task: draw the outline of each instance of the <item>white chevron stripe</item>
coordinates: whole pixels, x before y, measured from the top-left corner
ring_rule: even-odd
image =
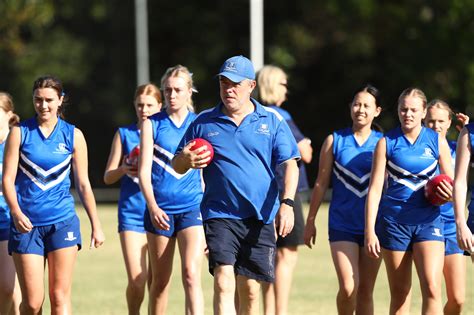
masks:
[[[134,176],[131,176],[127,174],[127,175],[134,183],[138,185],[139,183],[139,178]]]
[[[401,179],[396,176],[389,171],[388,174],[394,181],[399,183],[409,188],[414,191],[418,191],[421,188],[425,186],[428,180],[423,180],[417,184],[416,185],[409,181],[405,179]]]
[[[402,179],[398,177],[394,174],[392,172],[388,171],[388,175],[396,182],[401,184],[409,188],[414,191],[418,191],[421,188],[425,186],[428,180],[428,179],[423,180],[417,184],[415,184],[410,181],[406,179]],[[391,161],[388,161],[388,164],[393,168],[401,173],[406,176],[416,176],[425,175],[429,172],[436,168],[438,164],[437,160],[434,161],[434,162],[418,174],[414,174],[396,165]]]
[[[20,164],[19,163],[19,167],[28,178],[34,183],[42,190],[45,191],[56,185],[64,180],[65,177],[69,175],[70,166],[66,169],[61,174],[58,178],[53,181],[52,181],[47,184],[46,185],[42,183],[35,177],[29,172]]]
[[[361,177],[359,177],[341,165],[336,161],[333,162],[339,167],[342,172],[351,178],[359,183],[363,183],[365,181],[369,178],[371,173],[370,172]]]
[[[158,158],[154,155],[153,157],[153,161],[159,165],[166,170],[166,171],[179,180],[180,179],[188,174],[192,169],[189,169],[186,173],[182,174],[177,173],[172,167],[163,161]],[[174,156],[173,154],[161,147],[156,144],[153,147],[161,153],[165,155],[171,160]]]
[[[419,173],[418,174],[414,174],[396,165],[391,161],[387,161],[390,166],[404,175],[408,176],[409,175],[416,176],[425,175],[429,172],[436,168],[438,164],[438,160],[434,160],[434,162],[426,168]]]
[[[341,177],[335,169],[334,172],[334,173],[339,180],[343,183],[346,188],[347,189],[352,192],[360,198],[365,197],[363,196],[367,195],[368,189],[368,187],[364,190],[362,192],[358,190],[347,182],[345,180],[342,176]]]
[[[20,156],[23,161],[34,169],[39,173],[45,177],[55,172],[69,163],[72,157],[71,153],[64,161],[59,164],[48,170],[47,171],[42,168],[30,160],[22,153],[21,152]]]

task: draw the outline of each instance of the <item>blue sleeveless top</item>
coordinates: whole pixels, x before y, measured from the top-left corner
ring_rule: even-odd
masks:
[[[424,196],[424,187],[427,181],[437,174],[439,154],[439,135],[434,131],[423,126],[417,139],[413,144],[409,142],[402,131],[400,126],[388,132],[385,137],[386,141],[387,157],[388,186],[382,198],[380,205],[380,214],[389,219],[396,222],[406,224],[420,224],[430,222],[436,219],[440,214],[440,210],[438,206],[431,205]]]
[[[70,192],[70,174],[74,145],[74,126],[59,118],[53,132],[46,139],[39,128],[36,117],[24,121],[20,124],[21,136],[19,164],[15,182],[19,206],[23,213],[29,218],[33,225],[38,226],[50,225],[67,219],[75,215],[74,200]]]
[[[455,221],[454,213],[453,204],[452,202],[448,202],[440,206],[441,215],[445,223],[454,223]],[[456,147],[457,143],[454,141],[448,141],[448,144],[450,148],[452,163],[453,170],[454,170],[456,155]]]
[[[0,229],[5,229],[9,228],[10,224],[10,211],[8,207],[5,199],[3,195],[2,181],[3,167],[3,161],[5,145],[5,141],[2,143],[0,143]]]
[[[146,207],[146,203],[139,186],[138,178],[126,175],[121,178],[121,184],[120,195],[118,205],[118,217],[119,223],[127,224],[144,227],[144,214]],[[128,155],[140,142],[139,130],[136,124],[130,124],[132,125],[125,126],[118,129],[122,145],[122,152],[123,156]]]
[[[364,234],[365,216],[365,203],[371,172],[373,154],[376,144],[383,135],[382,133],[373,130],[365,142],[361,146],[356,140],[351,128],[336,131],[332,134],[334,139],[333,146],[333,153],[334,159],[332,177],[333,192],[329,210],[329,228],[350,233],[359,234]]]
[[[171,165],[171,161],[175,153],[177,148],[187,129],[196,116],[194,112],[189,112],[185,120],[181,126],[177,127],[169,117],[165,110],[149,117],[153,127],[154,148],[153,153],[152,181],[155,199],[159,207],[168,214],[182,213],[200,209],[200,205],[203,194],[203,189],[201,181],[201,174],[199,170],[193,169],[188,170],[185,174],[179,174],[175,172]]]
[[[471,156],[470,167],[471,169],[473,165],[472,163],[474,154],[474,123],[470,123],[465,127],[468,129],[469,133],[469,137],[471,149]],[[474,213],[474,185],[471,185],[470,189],[471,191],[471,200],[469,204],[468,209],[470,213]]]

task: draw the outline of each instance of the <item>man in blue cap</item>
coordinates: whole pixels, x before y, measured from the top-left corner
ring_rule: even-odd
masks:
[[[292,230],[294,222],[293,200],[298,180],[298,172],[297,161],[300,157],[297,145],[285,120],[274,110],[260,104],[250,96],[256,85],[254,68],[250,60],[243,56],[235,56],[225,61],[218,74],[221,102],[215,107],[201,112],[189,127],[180,143],[173,161],[173,167],[179,173],[183,174],[191,168],[203,169],[205,189],[201,207],[209,256],[209,270],[214,276],[214,314],[235,314],[234,296],[236,283],[239,299],[239,311],[247,314],[259,314],[260,281],[274,282],[274,263],[276,248],[276,233],[285,237]],[[213,146],[214,156],[212,162],[205,146],[191,151],[195,138],[204,138]],[[283,193],[279,196],[275,173],[276,165],[282,165],[284,169],[284,182]]]

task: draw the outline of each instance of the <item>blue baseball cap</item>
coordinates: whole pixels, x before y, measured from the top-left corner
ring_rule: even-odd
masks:
[[[221,67],[219,71],[218,76],[224,76],[233,82],[238,83],[246,79],[255,80],[255,73],[253,65],[251,61],[247,58],[241,55],[235,56],[227,59]]]

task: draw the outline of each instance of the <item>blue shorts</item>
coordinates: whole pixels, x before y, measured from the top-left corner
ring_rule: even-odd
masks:
[[[119,222],[118,227],[118,232],[131,231],[141,233],[145,233],[145,227],[142,225],[137,225],[122,223]]]
[[[329,228],[329,242],[333,242],[344,241],[356,243],[360,246],[358,247],[364,247],[364,234],[356,234],[337,230]]]
[[[467,221],[467,225],[473,234],[474,232],[474,212],[469,212]]]
[[[155,228],[152,223],[148,209],[145,211],[144,218],[144,222],[145,230],[150,233],[163,236],[170,237],[176,237],[177,233],[182,230],[192,226],[203,226],[202,218],[201,214],[199,209],[182,213],[172,214],[168,214],[169,219],[168,223],[170,226],[170,230],[163,230]]]
[[[0,241],[7,241],[9,238],[10,229],[8,228],[4,229],[0,229]]]
[[[437,241],[444,242],[443,229],[443,222],[440,216],[435,219],[434,221],[422,224],[417,224],[413,225],[394,222],[382,216],[380,216],[376,224],[376,233],[379,239],[381,247],[388,250],[397,251],[411,251],[414,243],[426,241]]]
[[[459,248],[457,241],[456,230],[456,226],[455,222],[447,222],[445,219],[444,223],[444,227],[445,247],[445,256],[456,254],[462,254],[463,252],[464,251]]]
[[[243,220],[218,218],[206,220],[204,223],[204,227],[207,245],[209,252],[209,270],[212,275],[214,268],[221,265],[230,265],[234,266],[234,272],[239,275],[260,281],[273,282],[275,277],[275,264],[276,240],[274,224],[265,224],[254,217],[242,219]]]
[[[54,224],[43,226],[35,226],[29,233],[20,233],[15,227],[13,223],[11,224],[8,248],[9,253],[28,254],[33,254],[45,256],[50,252],[60,249],[75,246],[80,250],[82,245],[81,238],[79,218],[75,214],[74,216],[63,221]]]

